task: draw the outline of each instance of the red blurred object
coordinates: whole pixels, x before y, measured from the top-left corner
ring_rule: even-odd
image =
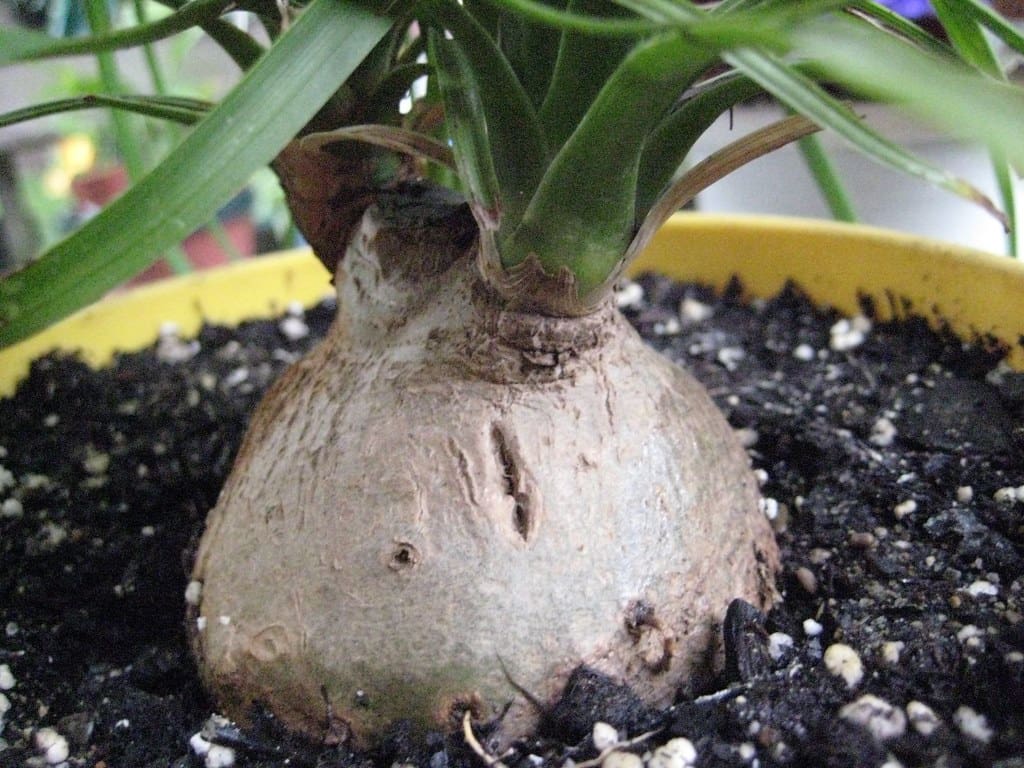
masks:
[[[124,166],[111,166],[93,170],[78,176],[72,181],[72,191],[76,205],[76,217],[83,219],[91,218],[127,189],[129,181],[128,175]],[[246,206],[228,204],[218,217],[225,234],[237,253],[247,257],[254,254],[256,245],[256,230]],[[231,259],[206,227],[195,232],[183,241],[182,248],[192,268],[198,270],[219,266],[229,263]],[[160,259],[126,283],[128,287],[172,276],[174,272],[165,259]]]

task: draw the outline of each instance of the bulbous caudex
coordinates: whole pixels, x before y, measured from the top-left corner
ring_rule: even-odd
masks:
[[[583,663],[631,687],[651,705],[668,704],[685,678],[719,659],[719,626],[730,600],[740,597],[763,608],[773,600],[778,554],[744,451],[700,384],[645,345],[610,303],[584,318],[561,319],[506,311],[483,285],[474,262],[475,230],[464,209],[436,209],[413,203],[366,211],[338,268],[339,317],[321,345],[282,375],[260,405],[201,542],[192,577],[204,585],[190,625],[202,675],[229,715],[244,718],[253,702],[263,702],[287,725],[317,736],[342,732],[358,744],[372,743],[391,722],[408,718],[421,728],[453,727],[464,710],[493,725],[492,743],[504,744],[534,729],[541,706],[555,700],[573,669]]]

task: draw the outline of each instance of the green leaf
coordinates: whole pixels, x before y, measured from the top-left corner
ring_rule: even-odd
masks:
[[[1018,53],[1024,54],[1024,37],[1019,30],[998,13],[979,0],[960,0],[960,11],[968,14],[997,37]]]
[[[664,24],[660,22],[635,18],[627,19],[585,14],[569,9],[564,10],[533,0],[489,0],[498,7],[512,13],[518,14],[536,23],[571,32],[576,32],[593,36],[630,37],[664,31]]]
[[[954,48],[962,60],[977,70],[1000,80],[1006,80],[997,56],[987,37],[983,26],[976,16],[963,14],[963,3],[949,0],[933,0],[932,5]],[[992,152],[992,161],[1003,208],[1008,218],[1009,228],[1008,246],[1012,255],[1019,255],[1024,234],[1019,231],[1016,213],[1016,182],[1015,173],[1003,154],[999,152]]]
[[[104,94],[96,94],[47,102],[16,110],[0,115],[0,127],[11,125],[55,114],[101,107],[119,109],[146,116],[167,120],[185,125],[195,124],[213,106],[207,102],[190,99],[170,99],[163,97],[127,96],[111,96]]]
[[[713,153],[674,181],[653,204],[638,230],[618,268],[609,282],[613,282],[642,251],[669,217],[692,200],[702,191],[741,167],[792,142],[805,139],[819,129],[813,122],[799,115],[793,115],[748,134]]]
[[[725,57],[794,111],[809,117],[823,127],[830,128],[871,159],[893,169],[922,179],[980,205],[1002,221],[1002,216],[988,198],[973,185],[924,161],[871,129],[845,105],[835,99],[810,79],[774,57],[753,51],[734,51]],[[873,60],[879,54],[878,45],[887,38],[874,33],[870,48],[859,47],[855,57],[863,61]],[[914,60],[919,62],[924,55],[893,37],[891,42],[911,53]],[[891,75],[893,69],[885,72],[884,77],[890,81],[892,91],[901,92],[904,79],[899,77],[899,86]],[[825,43],[817,41],[815,63],[820,64]],[[829,65],[827,73],[832,74],[835,70]],[[872,56],[864,55],[866,50],[872,50]]]
[[[867,19],[873,19],[892,31],[925,50],[929,50],[937,55],[945,55],[951,53],[949,46],[927,32],[919,25],[873,0],[855,0],[850,5],[851,10]]]
[[[214,20],[232,4],[232,0],[193,0],[174,13],[152,23],[82,38],[53,38],[45,34],[6,26],[0,28],[0,65],[35,59],[96,53],[137,46],[169,37],[195,26]]]
[[[636,207],[638,220],[642,220],[656,199],[668,185],[701,135],[727,110],[763,91],[754,81],[738,73],[733,72],[717,77],[694,88],[681,104],[659,123],[644,144],[638,180]]]
[[[257,169],[266,164],[302,128],[390,28],[390,20],[359,6],[337,0],[315,0],[215,110],[192,130],[179,147],[137,185],[74,234],[51,249],[37,261],[0,282],[0,347],[24,338],[93,301],[144,266],[207,220],[211,212],[229,200]]]
[[[708,46],[698,45],[674,32],[649,39],[637,45],[608,81],[578,127],[551,163],[517,231],[498,242],[503,266],[511,268],[535,256],[548,275],[556,275],[566,266],[576,278],[577,294],[585,304],[590,302],[592,291],[600,288],[621,258],[634,232],[634,208],[639,160],[646,137],[680,95],[716,59],[716,52]]]
[[[458,3],[443,0],[425,4],[418,10],[433,30],[449,30],[454,39],[445,41],[439,34],[437,50],[447,66],[439,68],[438,76],[448,118],[458,121],[458,137],[452,134],[457,163],[463,150],[459,142],[466,142],[465,160],[469,160],[470,147],[475,159],[466,170],[475,168],[476,182],[485,186],[473,192],[481,195],[479,202],[507,228],[519,221],[543,173],[547,154],[539,122],[530,100],[505,57],[480,25]],[[485,177],[493,172],[496,188],[488,192],[486,188],[491,182]],[[441,70],[449,71],[444,82],[440,82]],[[457,82],[449,75],[456,71],[461,72]],[[483,151],[488,153],[490,161],[483,160]],[[485,162],[493,169],[486,171]]]
[[[528,97],[533,110],[539,109],[550,84],[559,43],[559,32],[546,25],[534,23],[520,14],[505,13],[498,16],[498,32],[495,40]],[[541,0],[560,9],[568,0]]]
[[[813,59],[820,72],[865,95],[899,105],[908,112],[945,130],[955,137],[979,142],[1004,155],[1019,167],[1024,167],[1024,144],[1021,140],[1021,127],[1024,123],[1024,92],[1019,88],[974,74],[961,65],[925,54],[896,39],[881,37],[847,20],[829,18],[796,31],[798,49]],[[971,199],[979,194],[960,181],[915,162],[907,169]],[[901,169],[904,164],[903,157],[886,155],[884,148],[876,157]],[[864,50],[872,50],[872,56],[864,56]]]
[[[484,110],[473,72],[465,56],[457,44],[430,28],[428,43],[429,54],[435,68],[437,82],[443,98],[447,128],[454,148],[454,153],[460,179],[468,188],[471,207],[480,226],[485,229],[498,229],[500,218],[499,204],[501,190],[492,158]]]
[[[850,199],[840,178],[822,144],[816,136],[809,136],[799,141],[797,146],[833,218],[838,221],[857,222],[857,217]]]
[[[599,91],[635,43],[632,39],[621,37],[599,37],[588,33],[563,31],[553,74],[547,95],[538,113],[547,145],[552,150],[561,147],[579,123]],[[566,13],[584,17],[610,7],[612,14],[624,15],[624,11],[606,0],[570,0]]]

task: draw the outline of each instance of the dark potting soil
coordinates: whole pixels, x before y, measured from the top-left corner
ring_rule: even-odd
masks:
[[[735,602],[725,623],[726,671],[715,679],[693,680],[668,711],[647,711],[629,691],[581,669],[537,736],[501,759],[509,768],[578,763],[595,757],[593,723],[608,722],[627,740],[652,733],[625,750],[641,756],[671,739],[688,739],[699,766],[1024,766],[1024,377],[997,365],[998,355],[928,330],[923,322],[837,324],[839,317],[814,310],[795,290],[747,307],[732,290],[724,296],[650,277],[622,293],[623,309],[651,343],[701,378],[749,447],[784,554],[783,601],[766,616]],[[381,748],[365,755],[288,736],[266,715],[245,731],[211,718],[216,709],[201,690],[183,631],[188,558],[231,463],[249,412],[272,379],[324,332],[332,313],[326,306],[291,319],[204,330],[195,346],[168,335],[156,346],[97,374],[69,357],[39,360],[15,397],[0,402],[0,723],[0,765],[130,766],[389,766],[408,763],[436,768],[485,765],[458,735],[414,740],[400,724]],[[683,768],[687,744],[678,740],[675,759],[659,753],[650,768]],[[195,751],[212,742],[219,746],[202,758]]]

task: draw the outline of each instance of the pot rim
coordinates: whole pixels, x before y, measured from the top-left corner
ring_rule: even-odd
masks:
[[[1009,346],[1008,363],[1017,370],[1024,370],[1024,262],[926,238],[872,227],[820,220],[758,215],[679,213],[665,225],[630,270],[631,275],[653,270],[677,279],[695,280],[721,289],[738,273],[746,298],[769,298],[792,279],[819,305],[832,307],[846,316],[860,313],[866,297],[881,320],[917,314],[934,326],[945,325],[962,338],[991,337]],[[27,374],[32,360],[56,349],[76,351],[94,368],[108,364],[116,353],[135,351],[150,345],[169,322],[175,324],[182,339],[196,335],[204,321],[227,325],[283,313],[293,301],[309,307],[334,293],[328,273],[308,249],[296,249],[113,294],[31,338],[0,352],[0,397],[8,396]]]

